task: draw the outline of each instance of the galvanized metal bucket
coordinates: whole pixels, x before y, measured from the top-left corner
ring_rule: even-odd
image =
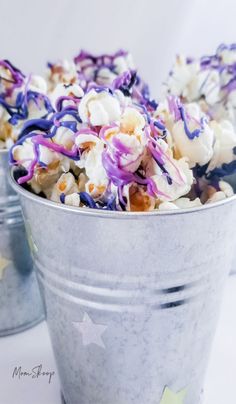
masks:
[[[74,208],[54,203],[34,195],[21,187],[12,179],[13,186],[20,195],[25,218],[30,225],[39,279],[43,287],[48,325],[60,376],[63,395],[67,404],[164,404],[169,403],[200,404],[205,373],[212,341],[216,326],[224,281],[230,269],[234,246],[234,228],[232,224],[236,218],[236,197],[203,207],[179,211],[142,213],[108,212]]]
[[[230,274],[231,275],[236,275],[236,256],[234,253],[234,257],[232,263],[232,268]],[[236,236],[236,235],[234,236],[235,238]]]
[[[236,174],[232,174],[232,175],[225,177],[225,180],[230,183],[230,184],[233,188],[235,193],[236,193]],[[232,266],[230,274],[232,275],[236,275],[236,254],[235,252],[233,259]],[[234,237],[235,239],[235,243],[236,241],[236,231]]]
[[[21,210],[18,196],[10,186],[8,179],[8,155],[7,151],[0,150],[0,336],[3,336],[16,333],[31,327],[41,321],[44,317],[44,311],[35,274],[28,244]]]

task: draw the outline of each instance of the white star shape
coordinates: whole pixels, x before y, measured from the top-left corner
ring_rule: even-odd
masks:
[[[11,262],[10,260],[9,262],[9,260],[5,258],[0,254],[0,279],[1,281],[3,277],[3,273],[5,269]]]
[[[82,337],[82,342],[84,346],[87,346],[91,344],[94,344],[101,347],[105,350],[105,346],[102,337],[103,334],[107,328],[107,326],[100,324],[98,324],[94,323],[87,313],[84,313],[84,314],[82,322],[73,322],[74,327],[79,331]]]

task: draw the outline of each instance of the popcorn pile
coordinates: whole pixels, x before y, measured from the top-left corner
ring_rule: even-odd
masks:
[[[236,133],[229,121],[216,122],[204,113],[196,102],[184,106],[178,97],[169,96],[159,104],[150,100],[147,89],[130,64],[128,54],[121,51],[114,56],[93,57],[82,51],[74,63],[66,62],[55,65],[49,65],[49,95],[54,110],[42,119],[28,120],[10,153],[11,163],[23,168],[18,179],[18,184],[25,184],[34,192],[52,201],[68,205],[98,209],[125,211],[145,211],[186,208],[217,201],[233,195],[232,187],[221,178],[225,175],[225,166],[235,168]]]
[[[47,95],[47,86],[46,82],[42,77],[34,75],[25,76],[20,70],[15,67],[7,60],[0,60],[0,149],[9,149],[17,140],[25,122],[33,118],[43,118],[49,113],[53,111],[51,104]]]
[[[148,106],[157,107],[156,101],[150,99],[149,89],[147,85],[137,73],[131,54],[124,50],[121,50],[111,55],[104,54],[99,56],[95,56],[85,51],[81,51],[74,59],[74,61],[63,60],[56,63],[48,63],[47,76],[48,87],[51,97],[54,102],[60,96],[68,95],[72,88],[67,85],[77,83],[85,92],[97,85],[106,87],[112,90],[117,86],[122,87],[122,92],[128,96],[132,96],[133,100]]]
[[[76,82],[85,90],[90,83],[96,83],[100,85],[109,85],[121,74],[129,70],[133,70],[135,69],[132,57],[128,52],[121,50],[112,55],[105,55],[95,56],[85,51],[81,51],[74,59],[73,61],[64,60],[56,63],[48,63],[48,69],[47,76],[50,90],[53,90],[57,84],[63,83],[68,84],[68,83],[72,84]]]
[[[198,102],[202,110],[208,114],[213,119],[217,120],[224,119],[228,119],[236,126],[236,44],[226,45],[223,44],[218,47],[215,54],[210,56],[206,56],[196,59],[183,56],[177,56],[176,60],[168,79],[164,89],[168,94],[179,96],[183,102]]]

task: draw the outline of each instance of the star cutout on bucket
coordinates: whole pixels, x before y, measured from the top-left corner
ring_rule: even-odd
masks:
[[[91,344],[94,344],[101,347],[105,349],[105,346],[102,338],[102,334],[104,333],[107,328],[107,326],[100,324],[98,324],[94,323],[87,313],[84,313],[84,316],[82,322],[73,322],[74,327],[79,331],[82,337],[82,342],[84,346],[87,346]]]
[[[3,273],[6,268],[11,262],[10,260],[9,262],[9,260],[5,258],[0,254],[0,279],[1,281],[3,277]]]
[[[175,393],[166,386],[164,390],[162,398],[160,404],[184,404],[184,400],[186,393],[186,389],[184,389],[176,393]]]

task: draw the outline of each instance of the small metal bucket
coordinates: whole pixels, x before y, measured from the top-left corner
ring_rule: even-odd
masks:
[[[205,373],[218,316],[224,281],[230,270],[234,246],[234,222],[236,218],[236,197],[203,207],[179,211],[138,213],[113,212],[74,208],[54,203],[33,194],[19,186],[12,177],[13,188],[20,194],[25,219],[30,223],[32,239],[34,243],[34,257],[38,271],[38,276],[43,288],[47,320],[60,377],[63,394],[66,404],[163,404],[169,403],[200,404]]]
[[[232,175],[225,177],[225,180],[233,187],[235,194],[236,192],[236,174],[232,174]],[[236,253],[234,253],[233,261],[232,262],[232,266],[230,274],[232,275],[236,275]],[[236,244],[236,233],[234,236],[235,242]]]
[[[8,152],[0,149],[0,336],[3,336],[19,332],[31,327],[43,320],[44,316],[43,311],[43,307],[35,274],[28,244],[21,210],[18,196],[10,186],[8,178]]]

